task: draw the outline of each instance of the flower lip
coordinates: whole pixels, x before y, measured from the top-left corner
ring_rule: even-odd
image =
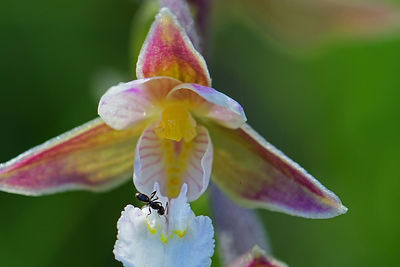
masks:
[[[158,183],[155,183],[153,190],[155,190],[161,204],[165,206],[168,200],[167,215],[159,216],[155,211],[150,214],[147,207],[141,209],[128,205],[122,213],[117,225],[118,229],[117,240],[114,247],[114,252],[116,259],[122,262],[125,266],[140,267],[144,266],[171,267],[181,266],[190,267],[195,267],[202,266],[206,267],[211,265],[211,257],[214,251],[214,231],[210,218],[203,216],[195,216],[187,200],[187,191],[188,187],[185,183],[181,189],[178,197],[170,200],[160,194]]]

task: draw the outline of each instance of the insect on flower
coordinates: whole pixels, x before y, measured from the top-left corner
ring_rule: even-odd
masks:
[[[125,267],[211,267],[211,257],[214,253],[214,229],[210,218],[206,216],[196,216],[187,200],[187,192],[188,188],[187,183],[183,185],[177,198],[168,198],[162,194],[159,186],[157,182],[153,187],[151,195],[137,194],[141,199],[152,201],[151,200],[157,199],[165,208],[168,202],[167,213],[162,216],[154,212],[149,214],[146,206],[142,208],[138,208],[131,205],[127,205],[122,213],[117,225],[118,230],[117,239],[114,248],[114,254],[116,259],[122,262]]]
[[[146,194],[140,193],[136,193],[136,198],[140,201],[147,203],[146,206],[150,207],[149,208],[149,216],[151,213],[151,209],[157,210],[157,213],[160,215],[164,215],[166,210],[165,209],[160,201],[156,201],[159,199],[158,196],[155,197],[157,191],[153,191],[149,198]],[[168,206],[168,201],[166,205]]]

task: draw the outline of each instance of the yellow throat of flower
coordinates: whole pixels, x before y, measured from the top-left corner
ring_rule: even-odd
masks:
[[[184,142],[189,142],[197,135],[196,128],[196,122],[191,115],[187,109],[181,104],[175,104],[169,106],[164,109],[161,116],[161,120],[159,125],[156,129],[156,133],[160,139],[164,139],[163,138],[172,140],[179,141],[183,138]]]

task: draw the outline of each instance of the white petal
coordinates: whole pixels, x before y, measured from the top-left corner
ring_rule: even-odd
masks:
[[[152,113],[157,112],[156,106],[158,102],[162,101],[170,90],[180,82],[174,79],[167,77],[155,77],[151,78],[135,80],[127,83],[121,83],[110,88],[102,97],[99,104],[98,111],[99,114],[106,124],[117,130],[125,129],[134,125],[135,124],[152,115]]]
[[[180,233],[183,233],[186,228],[187,224],[192,221],[195,216],[189,205],[187,198],[187,184],[184,184],[181,189],[181,192],[178,198],[172,199],[169,204],[168,219],[169,217],[169,225]]]
[[[169,241],[169,245],[167,247],[166,254],[168,255],[165,259],[166,267],[206,267],[211,266],[211,258],[214,252],[214,241],[213,237],[214,233],[213,227],[210,218],[205,216],[197,216],[189,226],[186,235],[182,238],[175,237]]]
[[[164,255],[164,248],[158,237],[156,235],[152,235],[148,230],[146,223],[146,214],[142,210],[131,205],[128,205],[122,213],[117,225],[118,231],[117,240],[113,251],[116,259],[122,262],[124,266],[128,267],[159,266],[163,266],[163,261],[162,257],[149,257],[149,255]]]
[[[169,100],[176,100],[188,103],[193,111],[195,113],[199,116],[203,116],[211,119],[222,126],[232,129],[237,129],[245,123],[247,119],[243,109],[240,104],[233,99],[226,95],[210,87],[194,84],[184,83],[186,84],[181,84],[175,87],[168,93],[167,98]]]
[[[115,258],[120,261],[126,266],[133,267],[207,267],[211,265],[211,257],[214,251],[214,231],[211,221],[208,217],[202,216],[195,217],[193,212],[187,202],[187,187],[185,183],[181,188],[181,192],[178,198],[170,200],[170,204],[168,208],[168,214],[165,216],[160,216],[153,212],[148,216],[148,208],[141,209],[128,205],[122,213],[117,225],[118,229],[118,234],[116,243],[114,249]],[[165,198],[157,193],[163,205],[166,204]],[[158,183],[153,189],[158,190]],[[181,229],[183,234],[179,235]],[[177,226],[182,229],[174,227]]]

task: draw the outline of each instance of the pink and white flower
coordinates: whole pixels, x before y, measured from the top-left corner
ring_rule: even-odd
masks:
[[[160,186],[161,193],[169,198],[176,198],[183,183],[188,185],[188,201],[196,200],[206,189],[210,178],[232,199],[248,207],[259,207],[288,213],[293,215],[314,218],[328,218],[344,213],[346,209],[335,194],[328,190],[303,169],[270,144],[247,124],[242,107],[234,100],[212,88],[209,73],[204,59],[194,47],[179,21],[167,8],[162,8],[157,16],[142,48],[137,65],[137,80],[120,84],[109,89],[101,99],[99,106],[100,117],[71,131],[57,137],[24,153],[16,158],[0,165],[0,190],[29,195],[39,195],[74,189],[84,189],[98,191],[111,188],[123,182],[134,174],[134,183],[139,191],[150,194],[156,181]]]

